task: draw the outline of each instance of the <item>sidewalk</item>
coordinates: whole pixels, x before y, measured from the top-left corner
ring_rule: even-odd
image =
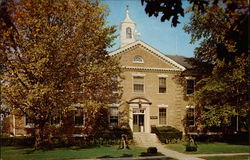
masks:
[[[244,155],[248,155],[250,159],[250,153],[220,153],[218,154],[193,154],[193,156],[198,157],[209,157],[212,156],[210,157],[217,156],[233,156]]]
[[[159,141],[156,135],[151,133],[134,133],[134,139],[139,146],[146,147],[152,147],[152,146],[157,148],[158,152],[159,152],[167,156],[168,157],[181,160],[204,160],[204,159],[196,157],[196,156],[180,153],[176,151],[171,150],[167,148],[159,142]]]

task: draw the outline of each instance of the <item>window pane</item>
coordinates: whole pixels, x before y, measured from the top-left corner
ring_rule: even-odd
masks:
[[[25,115],[26,120],[25,118],[26,125],[28,125],[33,126],[34,124],[33,120],[26,116]]]
[[[187,80],[187,94],[193,94],[194,90],[194,80]]]
[[[160,79],[159,77],[159,93],[166,93],[166,78],[161,77]]]
[[[130,27],[127,27],[126,30],[126,38],[130,39],[131,37],[132,39],[132,32]]]
[[[55,116],[51,118],[51,125],[55,125],[60,123],[60,116]]]
[[[118,108],[116,107],[111,107],[110,110],[110,114],[109,121],[110,125],[115,126],[119,125],[118,124]]]
[[[134,82],[133,88],[134,86],[134,92],[144,92],[144,77],[134,77],[133,84]]]
[[[166,125],[166,108],[159,108],[159,124],[162,125]]]
[[[82,110],[77,110],[76,112],[75,110],[74,122],[75,126],[80,126],[84,125],[84,114]]]
[[[190,127],[191,126],[195,125],[195,109],[193,108],[188,108],[187,111],[187,123]]]

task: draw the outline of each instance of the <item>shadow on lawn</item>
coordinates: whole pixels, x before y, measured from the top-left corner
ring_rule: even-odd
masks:
[[[133,155],[131,154],[124,154],[118,157],[114,157],[110,155],[100,156],[102,157],[96,157],[99,158],[120,158],[129,157],[133,157]]]

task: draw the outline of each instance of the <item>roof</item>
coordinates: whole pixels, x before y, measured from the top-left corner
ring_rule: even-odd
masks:
[[[190,58],[178,55],[173,55],[165,54],[165,56],[173,60],[179,64],[183,66],[188,69],[192,68],[192,66],[186,61]]]

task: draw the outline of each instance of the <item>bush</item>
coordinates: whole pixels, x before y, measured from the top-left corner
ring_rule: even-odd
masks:
[[[35,138],[33,137],[1,137],[0,139],[2,147],[3,146],[33,146],[35,141]]]
[[[157,148],[155,147],[148,147],[147,149],[147,153],[154,154],[158,153],[157,152]]]
[[[186,148],[186,152],[196,152],[197,151],[197,147],[195,146],[188,146],[187,144]]]
[[[163,143],[175,143],[182,139],[182,132],[175,128],[170,126],[164,126],[160,127],[152,127],[152,133],[154,133],[158,136],[159,140]]]

